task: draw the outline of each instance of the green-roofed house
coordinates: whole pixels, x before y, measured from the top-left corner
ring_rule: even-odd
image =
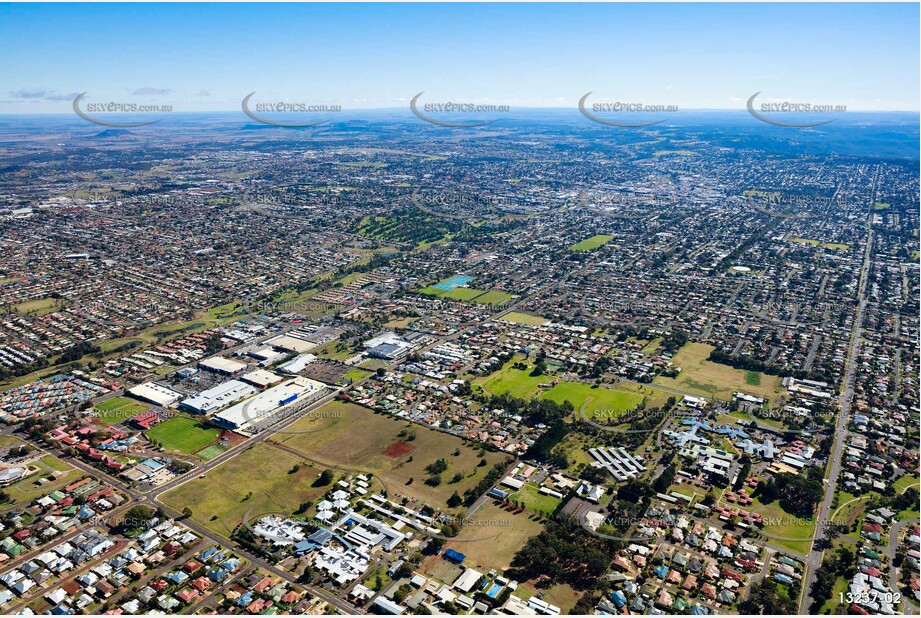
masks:
[[[778,559],[779,562],[797,569],[801,568],[800,567],[799,563],[787,556],[780,556]]]

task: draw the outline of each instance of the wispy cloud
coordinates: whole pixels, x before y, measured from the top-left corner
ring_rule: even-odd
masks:
[[[14,99],[20,100],[37,101],[65,101],[74,99],[80,93],[59,93],[55,91],[42,88],[36,88],[34,89],[22,89],[10,92],[10,96]]]
[[[167,95],[173,93],[173,89],[164,88],[144,87],[135,89],[132,93],[132,95],[139,96],[158,96]]]

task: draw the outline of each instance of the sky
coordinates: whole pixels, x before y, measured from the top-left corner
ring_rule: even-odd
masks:
[[[688,4],[124,4],[0,4],[0,114],[70,113],[73,97],[86,91],[86,101],[173,105],[173,111],[239,111],[242,98],[255,91],[253,100],[342,105],[344,110],[406,107],[413,96],[424,90],[426,101],[506,104],[515,107],[572,107],[590,90],[594,101],[619,101],[693,109],[744,109],[747,98],[760,91],[760,100],[845,105],[849,111],[919,110],[919,7],[918,3]]]

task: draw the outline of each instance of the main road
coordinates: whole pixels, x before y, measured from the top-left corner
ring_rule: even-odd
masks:
[[[825,482],[825,493],[817,514],[817,523],[813,537],[812,549],[806,559],[803,581],[803,591],[799,607],[799,614],[807,614],[813,601],[812,586],[816,578],[816,572],[820,568],[825,550],[816,548],[816,542],[824,537],[824,523],[830,520],[830,515],[837,487],[837,480],[840,474],[844,447],[848,434],[847,429],[857,371],[857,359],[863,330],[862,326],[867,302],[866,297],[866,290],[872,253],[873,233],[868,214],[867,226],[868,230],[857,295],[857,308],[851,334],[841,392],[839,400],[840,410],[837,420],[834,440]],[[871,186],[868,212],[872,213],[879,171],[877,167]]]

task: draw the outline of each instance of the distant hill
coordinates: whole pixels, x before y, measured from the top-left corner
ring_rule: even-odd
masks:
[[[137,137],[137,134],[131,131],[124,129],[117,129],[113,128],[104,130],[93,137],[104,139],[123,138],[132,138]]]

